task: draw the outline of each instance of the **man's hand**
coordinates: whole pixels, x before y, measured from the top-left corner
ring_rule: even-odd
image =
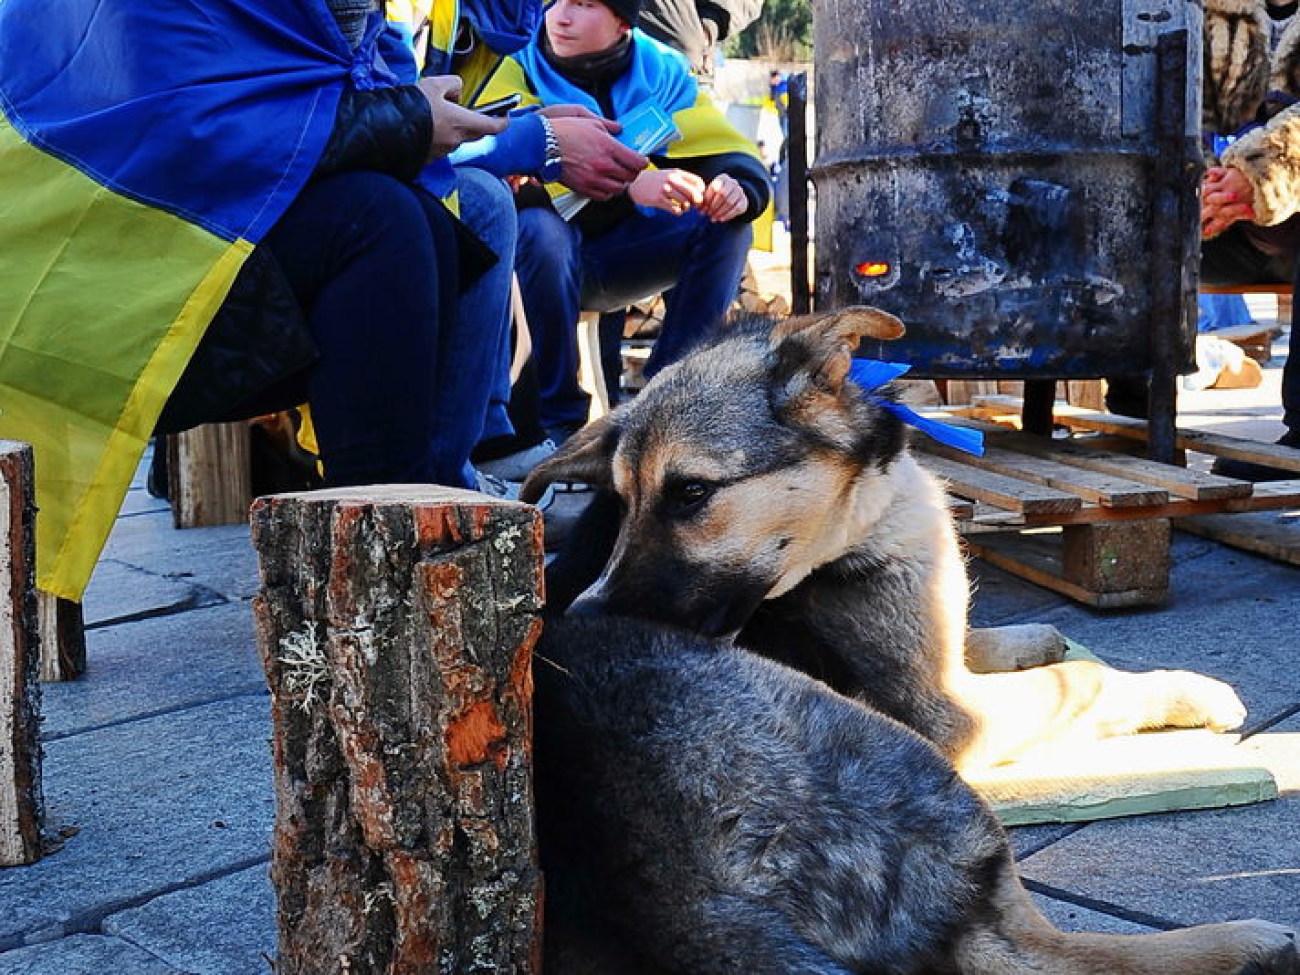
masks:
[[[626,190],[631,182],[647,165],[646,158],[618,142],[611,133],[621,131],[621,125],[601,118],[585,109],[574,106],[554,106],[545,110],[561,150],[562,166],[561,183],[580,194],[598,200],[608,199]]]
[[[1253,206],[1253,187],[1240,170],[1230,167],[1212,167],[1206,170],[1201,189],[1201,233],[1203,239],[1208,239],[1221,233],[1238,220],[1253,220],[1256,215]]]
[[[447,155],[465,142],[501,132],[509,122],[507,118],[493,118],[458,105],[462,84],[457,76],[433,76],[419,80],[418,86],[428,102],[433,120],[433,134],[427,158],[431,160]]]
[[[661,170],[646,170],[639,174],[628,189],[630,197],[637,205],[657,208],[678,216],[693,207],[699,206],[705,201],[706,187],[703,181],[698,175],[682,169],[665,169]]]
[[[712,222],[719,223],[729,221],[743,214],[748,209],[748,198],[739,183],[730,175],[723,173],[714,178],[705,190],[700,209]]]

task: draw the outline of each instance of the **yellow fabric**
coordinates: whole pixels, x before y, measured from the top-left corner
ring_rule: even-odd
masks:
[[[520,64],[513,58],[506,58],[479,95],[471,104],[477,104],[498,99],[516,93],[522,95],[520,107],[539,104],[539,100],[530,87]]]
[[[0,267],[0,437],[32,443],[36,466],[37,534],[37,583],[42,589],[66,599],[80,600],[160,410],[252,246],[243,240],[233,244],[179,218],[121,197],[28,143],[0,115],[0,237],[5,243]]]

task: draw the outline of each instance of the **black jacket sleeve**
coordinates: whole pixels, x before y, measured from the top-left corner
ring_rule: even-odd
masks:
[[[701,177],[708,185],[718,174],[726,173],[738,181],[749,202],[745,212],[735,219],[744,222],[754,221],[765,210],[771,198],[772,190],[769,175],[764,165],[757,159],[742,152],[731,152],[692,158],[669,159],[660,157],[653,158],[655,165],[664,168],[678,168],[690,171]]]
[[[370,170],[409,180],[415,177],[426,162],[433,133],[433,123],[427,100],[415,85],[407,85],[360,91],[346,91],[340,101],[332,134],[313,175],[319,177],[347,171]]]

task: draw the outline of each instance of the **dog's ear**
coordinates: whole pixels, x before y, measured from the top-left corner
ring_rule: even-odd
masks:
[[[863,338],[890,340],[903,336],[905,330],[902,322],[893,315],[869,306],[851,306],[829,314],[791,318],[775,324],[770,337],[770,361],[772,368],[773,389],[777,392],[781,406],[787,406],[817,395],[839,396],[851,365],[853,353]]]
[[[566,441],[557,451],[533,469],[523,483],[520,494],[521,500],[532,504],[539,499],[548,485],[558,481],[572,481],[607,488],[612,484],[611,464],[614,450],[618,440],[619,428],[608,415],[583,427]]]

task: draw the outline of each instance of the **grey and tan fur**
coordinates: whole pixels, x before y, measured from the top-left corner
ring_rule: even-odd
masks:
[[[992,762],[1060,734],[1098,734],[1166,723],[1232,725],[1243,716],[1235,695],[1221,683],[1190,674],[1128,675],[1085,663],[1036,668],[1021,674],[974,675],[965,662],[967,579],[941,489],[910,457],[900,422],[847,380],[850,355],[861,337],[900,335],[900,322],[872,309],[852,309],[823,320],[744,325],[662,373],[630,404],[581,433],[529,479],[526,495],[553,479],[586,480],[601,488],[590,517],[548,578],[552,601],[572,613],[547,625],[536,669],[539,814],[548,879],[548,972],[1054,973],[1061,975],[1300,973],[1292,934],[1266,922],[1238,922],[1133,938],[1060,934],[1037,912],[1019,883],[1003,833],[950,763]]]

